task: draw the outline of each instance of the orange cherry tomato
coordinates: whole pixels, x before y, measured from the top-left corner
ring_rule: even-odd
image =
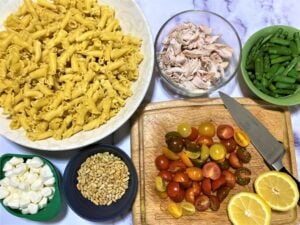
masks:
[[[204,144],[208,146],[208,147],[212,145],[214,142],[212,138],[213,137],[205,136],[200,136],[199,138],[198,136],[197,143],[197,144],[202,145]]]
[[[199,133],[197,128],[193,127],[191,128],[192,130],[191,134],[187,137],[190,141],[195,141],[197,138]]]
[[[179,156],[184,164],[188,167],[192,167],[194,166],[192,162],[185,152],[181,151],[183,152],[178,153]]]
[[[197,167],[190,167],[186,169],[186,172],[189,178],[194,181],[201,181],[203,178],[202,171],[203,170]]]
[[[250,139],[248,135],[242,130],[238,128],[236,130],[235,128],[234,135],[234,139],[238,145],[242,146],[240,147],[245,147],[249,145],[250,143]]]
[[[204,122],[200,124],[198,128],[199,134],[199,135],[212,137],[214,136],[216,131],[215,132],[215,127],[213,123],[208,121],[209,122]]]

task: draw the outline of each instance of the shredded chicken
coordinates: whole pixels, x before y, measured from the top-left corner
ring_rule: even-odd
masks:
[[[224,75],[224,71],[227,67],[232,56],[233,52],[232,48],[224,44],[215,42],[221,37],[217,35],[212,35],[212,29],[203,25],[198,26],[192,23],[188,22],[180,25],[175,28],[172,31],[163,42],[164,48],[160,56],[160,67],[164,73],[170,77],[174,82],[183,87],[189,89],[208,89],[218,84]]]

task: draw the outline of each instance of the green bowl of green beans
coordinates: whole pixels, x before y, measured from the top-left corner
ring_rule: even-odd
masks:
[[[300,104],[300,30],[292,27],[281,25],[277,25],[264,28],[253,34],[244,45],[242,53],[241,68],[242,75],[249,89],[258,97],[270,103],[285,106],[290,106]]]

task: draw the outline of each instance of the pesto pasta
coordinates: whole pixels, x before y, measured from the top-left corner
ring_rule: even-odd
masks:
[[[132,95],[131,85],[139,76],[139,65],[143,59],[141,51],[142,40],[129,34],[123,32],[113,9],[106,5],[100,4],[95,0],[39,0],[35,1],[25,0],[17,11],[7,17],[5,24],[5,30],[0,31],[0,105],[3,109],[3,114],[11,120],[10,129],[25,129],[28,138],[34,141],[51,138],[58,140],[70,137],[78,132],[94,129],[105,123],[119,112],[126,103],[126,99]]]

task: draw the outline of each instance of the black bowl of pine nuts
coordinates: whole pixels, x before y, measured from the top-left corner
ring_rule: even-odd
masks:
[[[63,187],[68,205],[72,208],[73,211],[83,218],[92,221],[106,221],[114,219],[115,220],[129,212],[134,201],[137,192],[138,182],[137,174],[134,166],[131,160],[124,151],[113,145],[106,145],[100,144],[87,147],[71,158],[64,172],[63,183]]]

